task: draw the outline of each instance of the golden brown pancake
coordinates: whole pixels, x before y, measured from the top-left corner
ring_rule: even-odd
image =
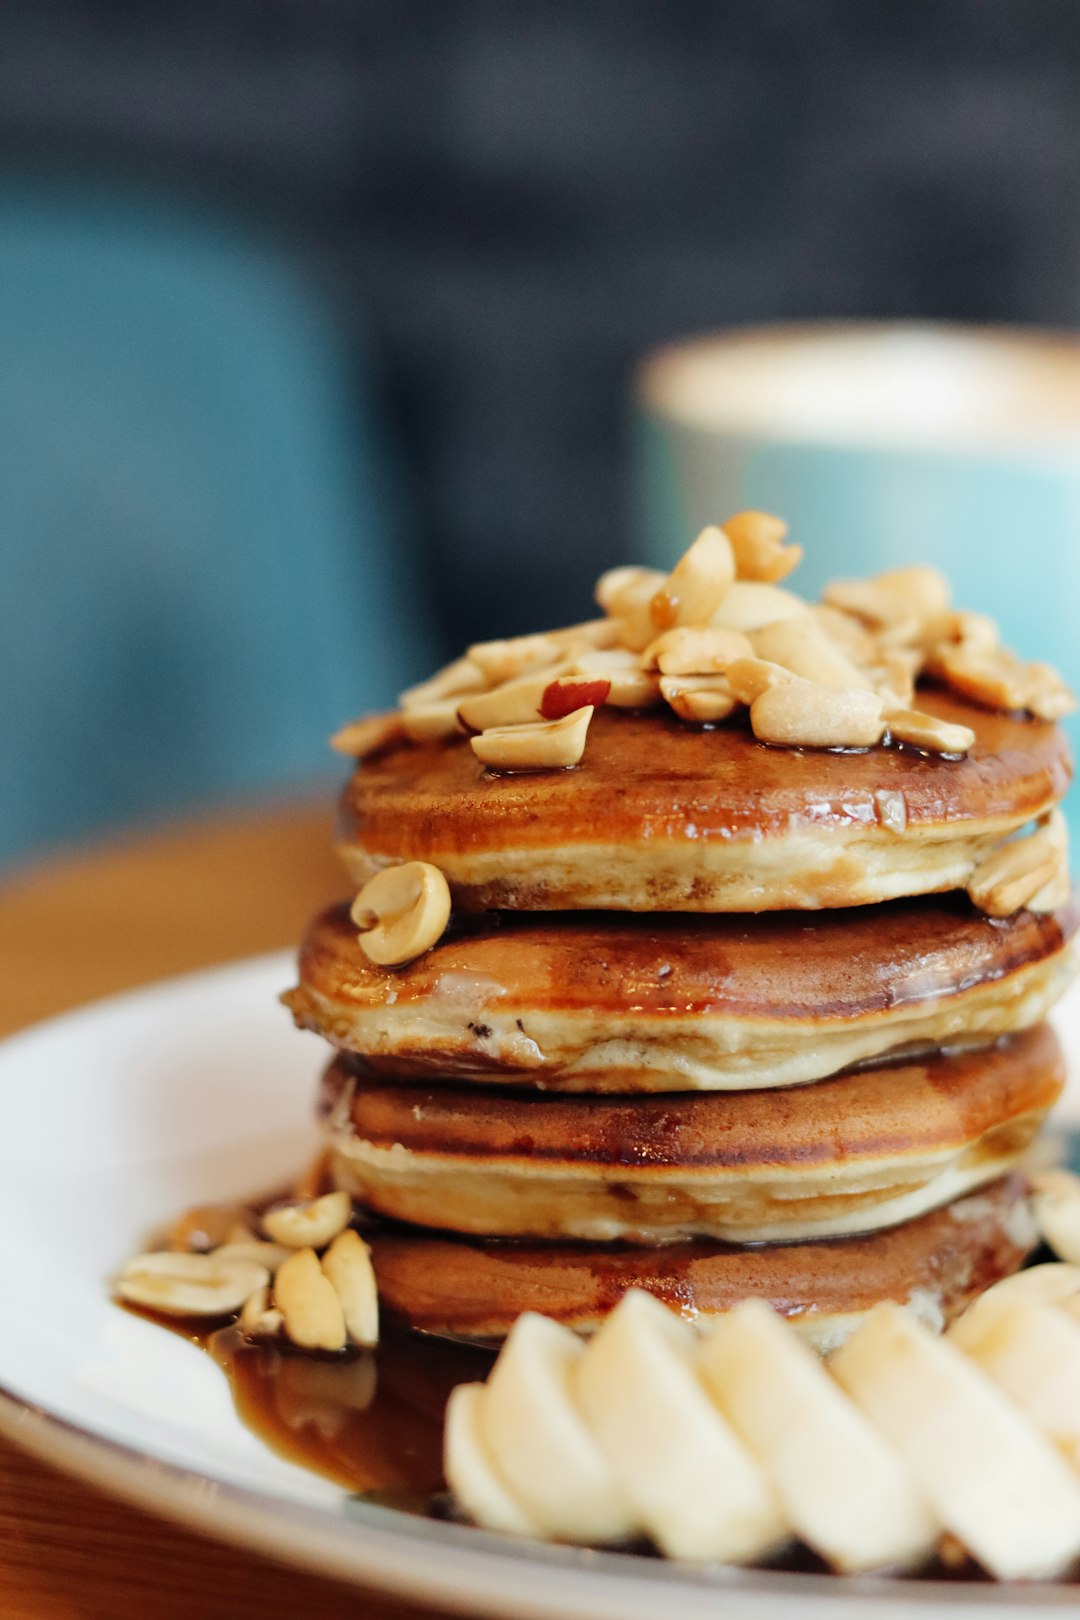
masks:
[[[1061,1091],[1065,1072],[1057,1039],[1046,1024],[980,1051],[861,1071],[811,1086],[778,1091],[595,1098],[381,1084],[366,1077],[355,1060],[338,1057],[323,1081],[332,1180],[377,1214],[429,1227],[493,1236],[663,1243],[700,1236],[732,1242],[789,1241],[875,1231],[919,1216],[1013,1169]]]
[[[596,711],[582,764],[572,770],[506,775],[485,770],[464,739],[429,744],[395,743],[363,762],[345,788],[338,845],[357,885],[386,864],[422,858],[442,868],[461,907],[537,910],[599,908],[718,912],[842,907],[964,887],[976,864],[1001,838],[1052,807],[1066,791],[1071,769],[1065,735],[1056,725],[984,710],[929,686],[918,695],[921,709],[974,729],[977,743],[963,758],[933,757],[900,747],[848,752],[768,747],[738,725],[699,730],[663,712]]]
[[[455,1238],[420,1232],[375,1234],[371,1239],[381,1304],[390,1315],[424,1332],[481,1340],[501,1340],[520,1313],[530,1310],[546,1314],[585,1334],[593,1331],[629,1288],[644,1288],[689,1318],[717,1316],[750,1295],[767,1299],[821,1350],[833,1349],[883,1299],[909,1305],[937,1328],[952,1319],[979,1293],[1019,1268],[1037,1240],[1021,1177],[1011,1176],[910,1223],[872,1235],[796,1244],[736,1247],[702,1241],[656,1248],[527,1243],[493,1239]]]
[[[886,1054],[990,1040],[1041,1021],[1075,972],[1079,910],[1073,901],[1053,916],[1022,911],[1005,920],[988,920],[959,894],[819,914],[773,913],[753,918],[579,913],[505,914],[464,919],[425,954],[400,968],[380,968],[365,957],[344,905],[316,917],[301,949],[298,987],[284,997],[299,1024],[366,1058],[371,1070],[408,1078],[440,1077],[565,1091],[616,1092],[734,1089],[804,1083]]]

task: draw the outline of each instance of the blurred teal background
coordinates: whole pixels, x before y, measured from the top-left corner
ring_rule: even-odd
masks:
[[[0,505],[5,563],[0,606],[0,755],[7,763],[0,812],[0,861],[107,826],[333,776],[326,733],[359,710],[387,704],[437,657],[417,599],[416,564],[376,402],[360,371],[348,370],[333,325],[299,268],[238,227],[111,193],[9,188],[0,192]]]

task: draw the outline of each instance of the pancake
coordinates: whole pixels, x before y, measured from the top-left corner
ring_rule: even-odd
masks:
[[[473,908],[731,912],[842,907],[964,887],[977,864],[1004,836],[1052,808],[1066,791],[1071,770],[1065,734],[1053,724],[985,710],[931,686],[917,696],[920,709],[975,730],[977,742],[962,758],[930,756],[905,748],[835,751],[768,747],[737,724],[706,730],[689,726],[668,713],[596,710],[583,760],[575,769],[508,775],[485,771],[464,738],[430,743],[393,742],[361,763],[344,790],[339,821],[339,852],[358,887],[386,864],[422,858],[443,870],[458,905]]]
[[[922,1215],[1014,1168],[1065,1083],[1062,1055],[1053,1032],[1045,1025],[981,1051],[868,1070],[792,1090],[620,1098],[550,1097],[456,1087],[428,1088],[373,1083],[341,1056],[328,1068],[323,1090],[332,1181],[379,1215],[430,1227],[491,1236],[661,1243],[699,1236],[734,1242],[789,1241],[875,1231]]]
[[[1072,902],[1053,916],[1024,911],[992,921],[956,894],[814,915],[777,913],[758,917],[638,916],[603,913],[499,915],[467,919],[423,955],[399,969],[380,968],[363,955],[345,905],[315,918],[300,952],[299,986],[284,997],[299,1024],[366,1058],[371,1072],[598,1093],[775,1087],[812,1081],[885,1054],[989,1040],[1039,1022],[1075,972],[1078,907]]]
[[[702,1242],[654,1248],[525,1243],[413,1233],[375,1233],[370,1238],[382,1309],[399,1321],[426,1332],[484,1341],[501,1340],[522,1311],[539,1311],[587,1335],[630,1288],[645,1288],[687,1317],[709,1320],[751,1295],[767,1299],[822,1351],[837,1347],[877,1303],[886,1299],[910,1306],[937,1329],[958,1315],[975,1296],[1018,1269],[1037,1241],[1022,1177],[1012,1176],[908,1224],[872,1235],[809,1243],[742,1248]]]

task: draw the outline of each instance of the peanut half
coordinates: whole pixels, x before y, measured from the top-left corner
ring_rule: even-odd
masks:
[[[583,755],[589,724],[594,713],[594,707],[588,704],[557,721],[489,728],[470,739],[474,753],[485,766],[499,771],[520,772],[573,767],[579,764]]]
[[[281,1310],[271,1306],[269,1288],[263,1287],[256,1290],[245,1302],[239,1316],[239,1326],[245,1335],[252,1338],[266,1338],[279,1336],[283,1328],[284,1320]]]
[[[968,883],[967,891],[974,904],[989,916],[1004,917],[1034,903],[1037,909],[1049,909],[1047,903],[1061,894],[1063,874],[1067,877],[1067,827],[1061,812],[1056,808],[1032,834],[1010,840],[997,848],[979,864]]]
[[[462,731],[458,715],[458,704],[460,700],[456,698],[447,698],[427,703],[414,703],[402,711],[402,731],[412,741],[420,743],[441,741]]]
[[[868,579],[833,581],[822,593],[824,603],[851,614],[880,629],[902,627],[905,635],[919,636],[950,611],[950,591],[948,582],[939,571],[926,565],[913,565],[882,572]]]
[[[427,680],[402,692],[399,697],[399,702],[403,708],[426,707],[484,689],[486,677],[480,667],[467,657],[461,657],[441,669]]]
[[[359,944],[370,961],[383,966],[396,966],[408,962],[431,948],[445,931],[451,913],[451,895],[445,878],[438,868],[427,862],[415,861],[385,868],[374,876],[362,889],[351,907],[350,916],[360,931]]]
[[[115,1291],[120,1298],[167,1315],[217,1317],[237,1312],[252,1294],[269,1283],[269,1270],[253,1260],[223,1260],[213,1253],[208,1254],[159,1251],[139,1255],[125,1265],[115,1283]]]
[[[274,1283],[274,1305],[281,1314],[286,1335],[300,1347],[314,1350],[335,1351],[345,1348],[347,1337],[343,1307],[331,1282],[324,1274],[314,1248],[297,1249],[280,1268]]]
[[[352,1213],[352,1204],[348,1193],[338,1190],[305,1203],[287,1204],[267,1210],[262,1218],[263,1229],[273,1242],[290,1249],[307,1247],[320,1248],[329,1243],[348,1226]]]
[[[330,739],[330,745],[336,752],[359,759],[364,758],[401,739],[404,734],[402,714],[396,713],[380,714],[362,717],[339,729]]]
[[[835,647],[819,624],[809,614],[801,618],[784,620],[761,627],[752,634],[753,649],[760,658],[782,666],[820,686],[841,688],[870,687],[870,682],[841,651]]]
[[[379,1319],[377,1286],[369,1248],[354,1230],[348,1229],[338,1235],[322,1258],[322,1269],[335,1291],[341,1304],[347,1331],[351,1342],[366,1348],[374,1348],[379,1342]]]
[[[627,648],[591,651],[572,662],[567,676],[606,680],[610,685],[605,702],[610,707],[638,709],[652,707],[661,700],[659,682],[656,676],[641,669],[639,657]]]
[[[660,674],[674,676],[714,674],[722,673],[738,658],[751,655],[753,649],[748,638],[739,631],[707,627],[682,627],[667,631],[657,637],[641,655],[642,668],[646,670],[659,669]]]
[[[660,686],[663,697],[679,718],[692,723],[705,724],[716,723],[730,716],[739,704],[724,675],[688,675],[684,676],[661,676]]]
[[[250,1211],[245,1206],[235,1203],[193,1205],[173,1221],[168,1230],[168,1247],[174,1251],[206,1252],[219,1247],[223,1243],[250,1238],[253,1234]]]
[[[859,688],[826,688],[799,679],[772,687],[753,701],[750,711],[752,729],[757,740],[775,745],[829,748],[860,748],[873,746],[882,740],[885,729],[882,700],[873,693]]]
[[[893,740],[929,752],[959,756],[969,751],[976,741],[975,732],[969,727],[944,721],[933,715],[905,707],[888,710],[886,716],[889,734]]]
[[[657,632],[682,626],[707,625],[735,578],[735,562],[732,544],[722,529],[713,524],[702,531],[655,593],[650,604],[650,615]]]
[[[733,629],[747,634],[777,620],[799,617],[810,613],[808,605],[794,593],[778,586],[749,581],[736,581],[725,594],[719,606],[712,615],[710,622],[714,627]]]
[[[547,668],[564,655],[556,635],[541,632],[518,637],[475,644],[468,649],[467,659],[479,668],[488,686],[495,686]]]
[[[655,638],[657,629],[651,614],[652,601],[666,577],[657,570],[635,567],[615,568],[602,576],[596,587],[597,600],[614,622],[620,643],[629,650],[639,652]]]
[[[740,701],[748,705],[753,703],[762,693],[774,687],[791,683],[798,678],[786,667],[755,656],[737,659],[726,671],[726,678],[731,690]]]
[[[724,521],[722,527],[732,546],[738,579],[775,584],[787,577],[803,558],[802,546],[782,544],[789,528],[787,522],[771,514],[754,510],[741,511]]]

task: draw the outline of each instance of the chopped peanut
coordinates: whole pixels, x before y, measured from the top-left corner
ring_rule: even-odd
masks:
[[[400,694],[399,701],[403,708],[407,709],[418,706],[425,707],[472,692],[482,690],[486,683],[484,674],[480,667],[466,656],[455,660],[424,682],[410,688]]]
[[[1037,899],[1047,887],[1055,885],[1067,870],[1067,827],[1061,812],[1055,809],[1032,834],[1003,843],[981,862],[968,882],[967,891],[974,904],[988,915],[998,917],[1008,916]]]
[[[750,705],[764,692],[776,686],[787,684],[798,678],[787,668],[754,656],[750,656],[735,661],[726,672],[726,678],[733,693],[745,704]]]
[[[736,565],[737,577],[742,580],[777,583],[787,577],[801,561],[803,550],[799,545],[784,546],[782,542],[788,531],[788,525],[782,519],[762,511],[748,510],[732,515],[722,526],[731,543]]]
[[[664,699],[681,719],[696,723],[714,723],[727,718],[739,704],[724,675],[691,675],[682,676],[661,676],[660,687]]]
[[[785,620],[765,626],[752,633],[753,650],[761,658],[789,669],[795,674],[822,686],[841,688],[869,687],[869,681],[830,641],[816,621],[808,615],[802,618]]]
[[[735,562],[731,543],[723,530],[714,525],[703,530],[653,596],[650,606],[652,622],[658,632],[682,626],[700,626],[708,623],[735,578]]]
[[[589,724],[595,711],[591,705],[576,710],[561,720],[490,728],[471,738],[471,745],[479,760],[491,769],[510,772],[568,768],[579,764],[583,754]]]
[[[864,748],[880,742],[885,730],[882,701],[874,694],[861,688],[827,688],[799,679],[790,683],[774,686],[755,699],[750,710],[752,728],[758,740],[778,745],[830,748]]]
[[[662,674],[676,676],[682,675],[722,673],[737,658],[749,656],[753,650],[749,639],[740,632],[709,627],[682,627],[663,632],[641,655],[642,668],[646,670],[659,669]]]
[[[338,730],[330,739],[330,745],[337,752],[360,759],[376,752],[404,736],[403,716],[397,713],[361,717]]]
[[[895,740],[929,752],[961,756],[974,746],[976,735],[972,729],[962,725],[949,723],[927,713],[905,707],[888,710],[886,717],[890,736]]]
[[[550,667],[564,655],[559,642],[552,634],[538,633],[507,639],[475,644],[468,649],[468,660],[480,668],[487,686],[495,686]]]
[[[350,916],[360,931],[360,947],[372,962],[385,966],[399,966],[422,954],[435,944],[444,932],[450,917],[451,899],[446,879],[438,868],[426,862],[415,861],[388,867],[376,874],[362,889],[351,907]]]

